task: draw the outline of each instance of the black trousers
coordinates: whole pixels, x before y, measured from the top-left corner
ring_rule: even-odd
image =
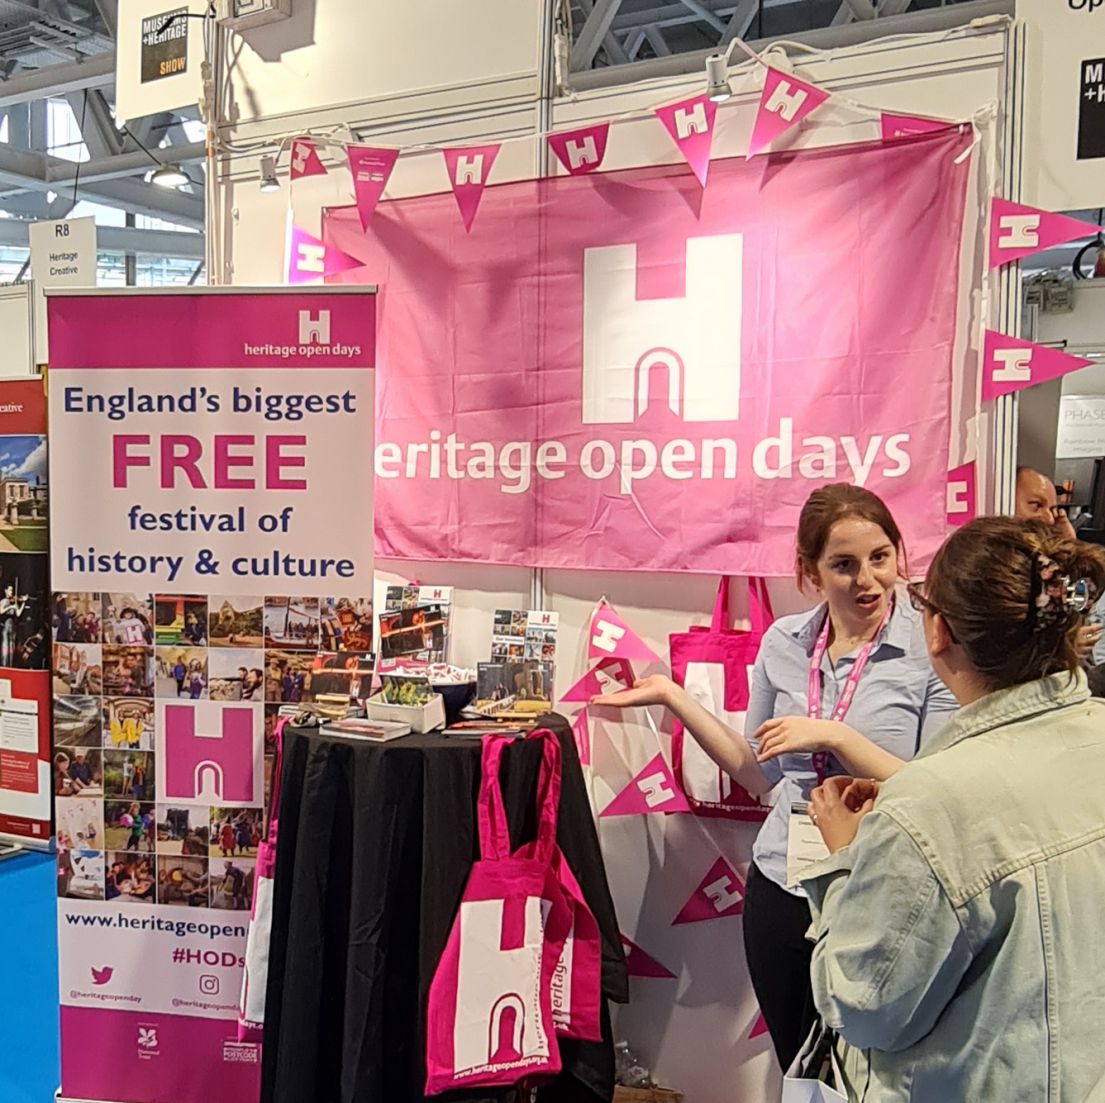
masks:
[[[808,902],[787,892],[765,876],[754,863],[750,867],[743,908],[744,945],[751,981],[780,1065],[785,1072],[790,1066],[809,1034],[816,1017],[810,977],[812,945],[805,937],[811,921]]]

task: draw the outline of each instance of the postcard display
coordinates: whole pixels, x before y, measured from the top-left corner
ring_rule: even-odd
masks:
[[[50,298],[51,378],[49,416],[59,444],[51,458],[53,688],[56,719],[53,776],[57,824],[62,1098],[114,1101],[210,1103],[257,1098],[258,1047],[237,1041],[236,1009],[255,863],[271,761],[266,741],[280,706],[310,699],[315,678],[331,692],[344,656],[371,648],[373,544],[372,480],[350,478],[372,470],[375,307],[371,288],[301,291],[205,291],[58,295]]]
[[[39,379],[0,382],[0,837],[12,842],[49,845],[51,812],[50,767],[49,585],[48,581],[46,400],[43,382]]]

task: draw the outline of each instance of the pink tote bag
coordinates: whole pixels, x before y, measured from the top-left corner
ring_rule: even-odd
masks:
[[[602,954],[599,928],[576,879],[555,841],[554,828],[553,869],[570,914],[570,927],[552,979],[552,1011],[557,1036],[587,1041],[601,1041],[601,986]],[[556,807],[559,802],[559,779],[544,769],[544,756],[542,774],[539,783],[539,799],[544,808],[554,798],[546,790],[549,785],[556,784]],[[555,734],[545,729],[530,734],[527,738],[558,742]]]
[[[498,773],[506,740],[486,735],[482,745],[482,772],[477,809],[480,855],[470,871],[455,921],[430,987],[427,1011],[427,1096],[458,1089],[505,1088],[552,1078],[562,1069],[551,1002],[553,981],[571,924],[571,914],[553,866],[560,785],[560,746],[553,737],[543,740],[537,840],[512,853]]]
[[[265,837],[259,844],[255,869],[254,888],[245,954],[245,964],[238,1013],[238,1037],[240,1041],[260,1041],[263,1033],[266,991],[267,987],[279,810],[279,796],[282,766],[282,734],[288,718],[283,716],[277,722],[274,733],[275,753],[269,809],[269,819]]]
[[[749,668],[754,664],[762,638],[773,617],[765,581],[749,578],[748,589],[751,631],[730,629],[729,577],[721,578],[710,627],[697,627],[669,636],[672,678],[703,706],[739,732],[743,730],[743,714],[749,702]],[[757,822],[766,818],[770,808],[748,793],[712,761],[676,719],[673,731],[673,772],[686,797],[692,813],[700,816]]]

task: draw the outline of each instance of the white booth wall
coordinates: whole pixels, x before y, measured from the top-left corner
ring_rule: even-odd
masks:
[[[239,150],[222,159],[219,173],[216,273],[235,285],[281,282],[289,191],[260,193],[259,156],[299,129],[351,128],[367,142],[403,146],[505,140],[492,181],[531,178],[546,164],[541,136],[549,128],[646,109],[702,88],[701,74],[618,85],[555,101],[546,94],[547,14],[539,0],[495,0],[476,6],[439,0],[397,8],[373,0],[327,0],[315,8],[313,28],[274,28],[237,43],[224,117],[236,121],[222,132]],[[738,917],[672,928],[671,920],[720,853],[745,874],[754,828],[683,816],[600,820],[600,835],[623,930],[678,976],[676,980],[633,980],[631,1005],[619,1013],[617,1032],[631,1042],[659,1080],[684,1092],[689,1103],[760,1103],[778,1097],[778,1080],[766,1037],[748,1041],[757,1013],[744,966]],[[456,587],[452,660],[469,666],[488,657],[494,608],[528,607],[533,599],[560,613],[557,685],[565,689],[585,668],[585,632],[595,602],[604,595],[660,655],[666,655],[668,634],[708,622],[718,579],[706,576],[530,570],[492,565],[379,561],[377,584],[409,580]],[[1010,24],[999,20],[982,27],[862,45],[799,59],[800,74],[867,106],[958,119],[980,115],[984,136],[972,186],[981,205],[1011,154],[997,139],[1008,104]],[[640,714],[596,720],[592,800],[598,809],[655,754],[656,738]],[[605,168],[675,162],[679,156],[658,122],[646,117],[612,129]],[[352,202],[351,182],[339,150],[323,151],[331,174],[295,183],[295,223],[317,234],[322,205]],[[714,156],[743,154],[759,92],[746,68],[734,76],[735,98],[719,109]],[[435,150],[400,159],[386,194],[391,198],[448,190],[441,155]],[[876,136],[877,119],[836,106],[803,131],[800,144],[830,144]],[[995,298],[964,295],[960,352],[967,363],[984,321],[996,315]],[[980,426],[980,443],[961,433],[952,443],[951,463],[990,456],[989,430]],[[807,606],[791,579],[778,579],[770,587],[777,615]],[[956,410],[973,410],[976,382],[970,371],[956,378]],[[964,286],[982,269],[980,251],[963,259]],[[909,227],[902,227],[902,264],[909,264]],[[983,119],[988,104],[997,109],[997,121]]]

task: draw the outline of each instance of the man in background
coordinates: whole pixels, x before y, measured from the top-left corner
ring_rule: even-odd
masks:
[[[1053,526],[1066,539],[1077,540],[1077,535],[1065,511],[1059,508],[1057,491],[1052,481],[1040,472],[1027,467],[1017,469],[1015,493],[1014,517],[1022,520],[1039,522]],[[1090,621],[1080,629],[1079,643],[1084,661],[1099,664],[1105,662],[1105,631],[1101,622],[1105,614],[1105,595],[1090,615]]]

